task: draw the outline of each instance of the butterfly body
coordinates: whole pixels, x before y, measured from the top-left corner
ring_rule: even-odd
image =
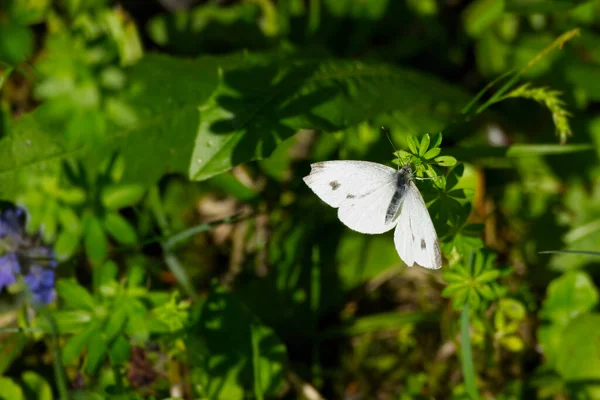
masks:
[[[338,217],[343,224],[356,231],[367,234],[377,234],[387,232],[395,227],[394,242],[401,259],[409,266],[417,264],[427,268],[437,269],[441,267],[442,259],[436,232],[423,199],[413,181],[412,167],[408,164],[398,170],[377,163],[362,161],[342,160],[312,163],[310,174],[304,178],[305,183],[324,201],[331,206],[338,209]]]

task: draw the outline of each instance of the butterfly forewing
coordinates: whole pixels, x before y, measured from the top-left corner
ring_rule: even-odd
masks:
[[[338,217],[346,226],[361,233],[374,234],[386,232],[393,228],[396,224],[394,220],[385,219],[388,209],[396,191],[397,176],[398,172],[391,168],[377,163],[362,161],[329,161],[311,164],[311,173],[304,178],[305,183],[324,201],[332,207],[338,208]]]

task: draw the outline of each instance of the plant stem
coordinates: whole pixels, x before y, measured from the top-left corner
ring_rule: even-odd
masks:
[[[472,400],[477,400],[478,398],[477,390],[475,380],[475,375],[471,348],[469,326],[469,310],[468,303],[466,303],[463,308],[461,318],[461,362],[465,385],[467,393]]]

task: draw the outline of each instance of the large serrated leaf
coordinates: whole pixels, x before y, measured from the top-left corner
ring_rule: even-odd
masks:
[[[396,68],[385,65],[333,60],[325,61],[286,60],[277,62],[250,64],[224,72],[217,89],[209,100],[200,110],[200,126],[189,170],[189,178],[196,180],[203,180],[227,170],[243,162],[260,159],[269,156],[277,145],[301,129],[316,129],[326,131],[336,131],[386,112],[401,110],[407,118],[419,113],[443,114],[449,120],[467,99],[462,92],[429,76],[409,70]]]

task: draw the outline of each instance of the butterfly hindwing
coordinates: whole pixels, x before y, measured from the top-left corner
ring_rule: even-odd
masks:
[[[409,266],[413,266],[415,263],[426,268],[435,269],[441,268],[442,264],[442,258],[438,238],[426,205],[418,189],[414,183],[409,180],[407,184],[400,208],[400,212],[397,218],[397,225],[394,236],[394,240],[397,252],[402,260]]]
[[[338,218],[348,227],[359,232],[369,234],[383,233],[393,228],[396,224],[395,220],[386,219],[389,206],[396,191],[397,171],[389,167],[376,163],[364,161],[347,161],[341,160],[313,163],[310,174],[304,178],[305,183],[324,201],[332,207],[338,208]]]

